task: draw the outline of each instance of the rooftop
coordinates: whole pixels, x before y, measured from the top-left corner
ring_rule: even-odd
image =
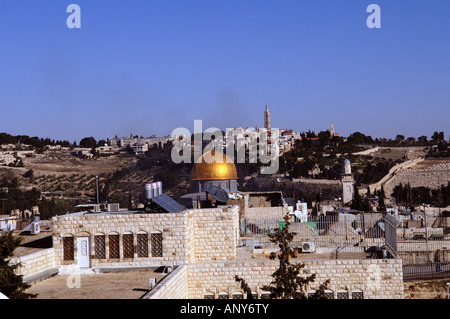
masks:
[[[155,269],[148,269],[146,270],[130,270],[122,271],[118,270],[111,272],[104,272],[93,274],[88,274],[72,275],[58,275],[32,285],[27,291],[27,293],[38,294],[37,299],[138,299],[148,292],[149,278],[156,277],[158,282],[167,274],[160,272]],[[78,281],[79,285],[74,285]]]

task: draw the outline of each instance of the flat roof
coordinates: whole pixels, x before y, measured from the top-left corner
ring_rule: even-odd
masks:
[[[69,275],[57,275],[34,284],[30,288],[26,290],[27,293],[38,294],[37,299],[138,299],[148,292],[149,278],[156,277],[158,282],[168,274],[157,272],[155,268],[147,270],[130,270],[107,272],[91,274]],[[79,282],[79,285],[74,285]]]

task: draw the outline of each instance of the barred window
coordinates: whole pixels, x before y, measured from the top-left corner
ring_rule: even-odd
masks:
[[[163,256],[162,237],[162,233],[152,233],[151,236],[151,246],[152,256],[155,257],[161,257]]]
[[[123,258],[134,258],[134,244],[133,242],[134,238],[133,234],[129,233],[125,234],[123,234]]]
[[[260,294],[260,298],[263,299],[270,299],[270,292],[263,292]]]
[[[349,296],[348,291],[338,291],[337,294],[337,299],[349,299]]]
[[[137,257],[148,257],[148,234],[146,233],[138,233],[137,236]]]
[[[105,235],[96,235],[94,236],[95,252],[95,258],[98,259],[104,259],[106,258],[105,243]]]
[[[329,290],[325,290],[324,295],[325,293],[325,299],[334,299],[334,295],[333,291]]]
[[[119,243],[119,235],[113,234],[115,235],[110,235],[108,236],[109,240],[109,258],[112,259],[118,259],[120,258]]]
[[[308,298],[311,299],[315,299],[317,298],[315,294],[316,294],[316,290],[312,290],[308,292]]]
[[[218,299],[229,299],[229,294],[225,292],[222,292],[218,294]]]
[[[243,294],[241,292],[237,292],[232,294],[232,299],[243,299]]]
[[[352,291],[352,299],[363,299],[363,292],[360,290],[355,290],[357,291]]]
[[[71,235],[70,237],[63,237],[63,259],[66,261],[73,261],[74,259],[74,239]]]

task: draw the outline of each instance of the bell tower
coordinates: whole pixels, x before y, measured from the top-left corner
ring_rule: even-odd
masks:
[[[264,128],[268,130],[271,130],[270,115],[270,113],[267,102],[266,103],[266,107],[264,113]]]

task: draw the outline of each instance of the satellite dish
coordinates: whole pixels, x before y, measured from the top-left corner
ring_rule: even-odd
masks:
[[[225,203],[228,201],[229,197],[227,192],[218,186],[212,185],[207,188],[208,193],[216,200],[216,201]]]
[[[281,182],[281,179],[279,178],[277,178],[277,182]]]

